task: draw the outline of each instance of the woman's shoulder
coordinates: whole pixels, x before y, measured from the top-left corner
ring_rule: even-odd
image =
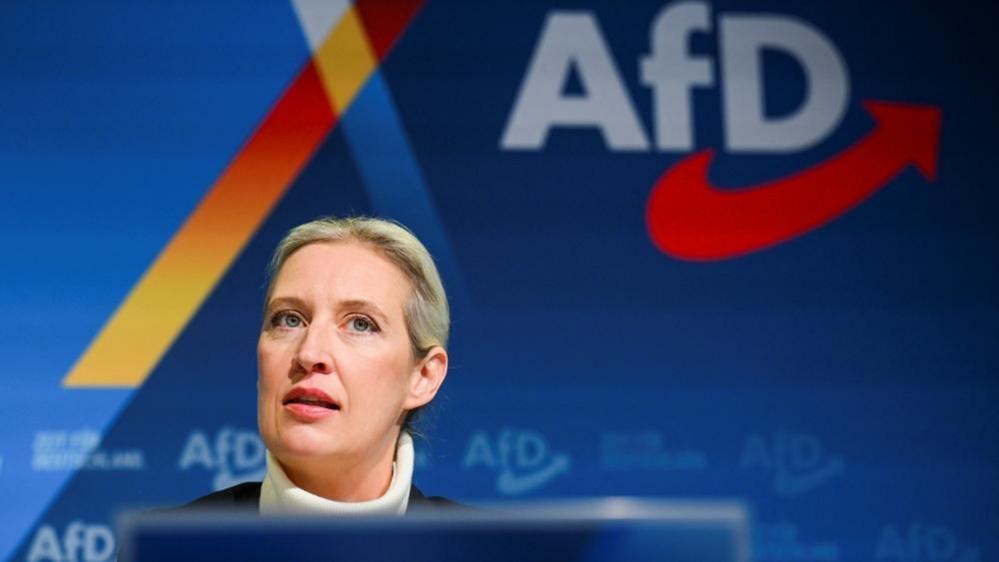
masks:
[[[472,509],[468,506],[460,504],[444,497],[438,496],[425,496],[415,485],[410,487],[410,494],[407,511],[425,510]]]
[[[261,487],[261,482],[246,482],[208,494],[169,511],[186,512],[204,510],[247,510],[258,511]],[[473,509],[441,496],[426,496],[415,486],[411,486],[408,504],[410,511],[426,510]]]

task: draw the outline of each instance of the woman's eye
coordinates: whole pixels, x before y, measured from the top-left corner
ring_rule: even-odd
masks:
[[[288,312],[282,312],[275,315],[272,320],[272,325],[282,328],[297,328],[303,326],[303,321],[301,317],[295,314]]]
[[[377,331],[377,328],[371,320],[363,317],[353,317],[348,322],[349,329],[356,332],[373,332]]]

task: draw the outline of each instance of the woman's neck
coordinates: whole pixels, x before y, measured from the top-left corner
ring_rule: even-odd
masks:
[[[411,491],[414,462],[414,451],[412,438],[407,433],[401,433],[396,443],[394,461],[391,466],[389,485],[379,497],[367,499],[372,493],[359,494],[356,490],[342,491],[338,488],[312,486],[316,491],[325,493],[332,497],[321,496],[296,485],[285,471],[282,463],[269,450],[267,454],[267,472],[261,487],[259,506],[259,513],[264,516],[281,515],[356,516],[401,515],[406,512]],[[334,466],[323,471],[327,478],[335,478],[341,483],[347,483],[349,479],[342,479]],[[317,474],[310,471],[305,474]]]

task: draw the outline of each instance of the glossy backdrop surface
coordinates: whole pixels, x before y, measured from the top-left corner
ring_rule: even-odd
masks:
[[[264,453],[256,432],[256,346],[267,259],[290,227],[325,214],[373,213],[406,223],[427,243],[441,268],[454,312],[450,374],[419,439],[416,481],[423,491],[464,501],[613,495],[743,499],[753,508],[757,560],[987,560],[996,557],[999,493],[996,214],[994,34],[983,2],[925,6],[902,2],[358,2],[5,3],[0,9],[0,242],[2,246],[0,496],[0,554],[13,560],[111,560],[115,549],[114,516],[122,509],[175,504],[262,474]]]

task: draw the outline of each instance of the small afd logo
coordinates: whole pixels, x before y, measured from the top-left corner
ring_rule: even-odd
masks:
[[[216,491],[241,482],[256,480],[262,480],[266,472],[266,448],[256,431],[223,427],[215,433],[214,438],[210,438],[208,434],[201,430],[194,430],[189,434],[179,458],[178,465],[181,470],[185,471],[195,468],[205,469],[214,473],[212,485]]]
[[[559,475],[569,471],[571,464],[569,454],[552,452],[547,440],[539,432],[532,430],[519,430],[504,428],[494,436],[485,431],[477,431],[472,434],[462,462],[463,469],[471,469],[481,466],[497,472],[496,490],[502,495],[519,495],[535,490],[543,486]]]
[[[109,526],[100,524],[87,524],[80,521],[72,521],[60,534],[56,527],[46,524],[39,527],[32,540],[27,557],[28,562],[105,562],[114,558],[115,550],[115,538]]]
[[[827,452],[819,438],[813,435],[778,431],[769,436],[757,433],[750,435],[745,441],[739,463],[740,468],[747,470],[762,469],[774,473],[773,487],[777,495],[792,496],[807,492],[826,482],[844,470],[844,462],[841,457]]]
[[[891,562],[895,561],[914,562],[979,562],[981,556],[980,549],[961,544],[952,528],[941,525],[918,523],[911,523],[906,525],[888,524],[883,527],[876,543],[874,559],[879,562]]]

